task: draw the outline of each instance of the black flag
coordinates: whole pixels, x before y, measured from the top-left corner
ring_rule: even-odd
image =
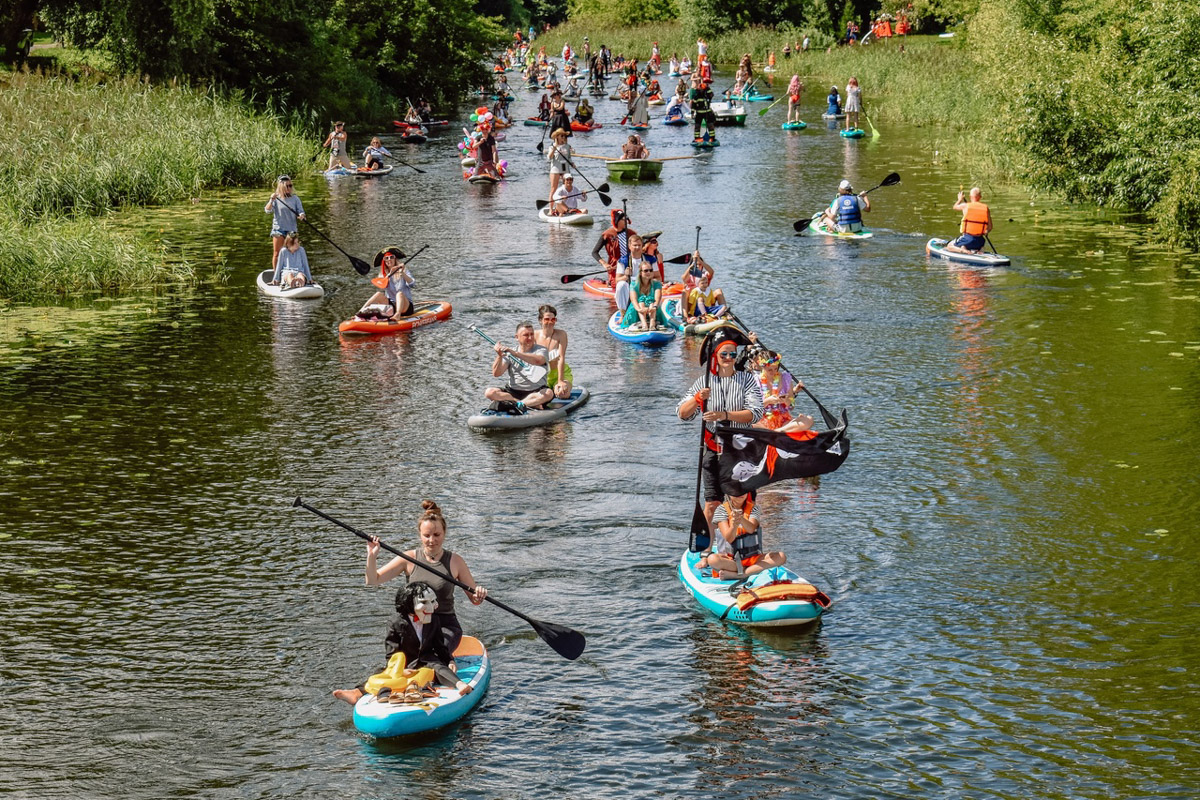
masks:
[[[836,428],[815,434],[811,431],[784,433],[755,428],[748,429],[720,427],[718,435],[722,448],[719,463],[721,491],[736,496],[775,482],[819,475],[837,470],[849,454],[850,442],[846,432],[846,413],[843,409]]]

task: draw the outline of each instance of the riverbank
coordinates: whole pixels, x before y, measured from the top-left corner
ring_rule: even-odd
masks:
[[[278,173],[313,169],[315,143],[277,118],[212,93],[181,87],[152,87],[133,80],[96,80],[14,73],[0,76],[0,120],[11,134],[0,141],[0,298],[21,301],[82,291],[118,291],[197,279],[196,269],[187,263],[186,253],[173,252],[161,242],[118,232],[103,220],[108,211],[121,207],[160,205],[187,200],[202,203],[205,189],[235,186],[267,186]]]

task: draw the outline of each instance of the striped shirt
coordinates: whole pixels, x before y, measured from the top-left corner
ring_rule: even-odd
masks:
[[[706,404],[706,411],[731,411],[750,410],[754,413],[750,423],[728,422],[734,428],[748,428],[762,419],[764,411],[761,387],[756,376],[750,372],[736,371],[731,375],[726,377],[708,375],[708,385],[711,390],[710,396]],[[701,375],[691,387],[688,394],[677,406],[677,411],[683,403],[705,387],[705,376]],[[705,427],[715,434],[716,423],[706,422]],[[684,419],[693,419],[700,410],[696,410]]]

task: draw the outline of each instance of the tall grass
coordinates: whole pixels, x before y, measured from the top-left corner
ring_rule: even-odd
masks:
[[[167,259],[154,245],[117,233],[101,221],[87,220],[119,207],[164,204],[198,196],[207,187],[267,184],[276,174],[310,169],[315,159],[315,142],[276,119],[237,101],[183,87],[155,87],[130,79],[75,79],[26,73],[0,75],[0,128],[8,133],[0,139],[0,292],[0,297],[21,298],[92,288],[114,290],[153,282],[151,275],[170,281],[191,279],[191,270]]]

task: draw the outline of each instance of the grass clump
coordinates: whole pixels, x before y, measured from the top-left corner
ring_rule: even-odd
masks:
[[[153,87],[133,79],[74,79],[28,73],[0,74],[0,125],[11,134],[0,139],[0,223],[5,227],[0,242],[0,297],[25,299],[86,289],[113,291],[163,281],[194,279],[191,269],[165,257],[161,246],[116,232],[99,217],[116,208],[165,204],[199,196],[207,188],[268,184],[276,174],[310,169],[316,155],[315,142],[268,114],[252,110],[242,102],[183,87]]]

